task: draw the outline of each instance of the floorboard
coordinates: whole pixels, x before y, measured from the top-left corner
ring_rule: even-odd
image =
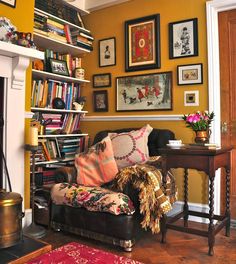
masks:
[[[55,232],[49,229],[46,236],[40,240],[42,240],[51,244],[53,248],[56,248],[67,243],[74,241],[81,243],[100,249],[106,250],[115,254],[122,255],[142,262],[146,264],[177,264],[181,263],[194,264],[201,264],[205,263],[210,264],[236,264],[236,229],[231,229],[231,233],[230,237],[224,236],[224,229],[216,235],[214,251],[214,256],[208,256],[208,243],[207,238],[195,235],[183,233],[172,230],[168,230],[167,235],[167,244],[160,244],[160,234],[153,235],[151,232],[143,232],[133,248],[133,251],[128,253],[123,251],[118,247],[113,246],[96,241],[87,239],[77,236],[60,232]],[[194,223],[192,225],[196,227],[201,225]]]

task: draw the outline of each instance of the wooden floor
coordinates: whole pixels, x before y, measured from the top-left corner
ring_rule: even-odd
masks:
[[[49,229],[46,236],[40,240],[42,240],[51,244],[55,248],[70,242],[74,241],[88,245],[97,248],[112,252],[118,255],[122,255],[147,264],[177,264],[181,263],[196,264],[236,264],[236,229],[231,229],[231,233],[230,237],[224,237],[224,230],[217,234],[215,243],[214,252],[215,252],[214,256],[208,256],[208,243],[207,238],[189,234],[187,234],[171,230],[168,230],[167,237],[167,244],[160,244],[160,235],[153,235],[149,232],[144,232],[136,243],[132,252],[128,253],[121,250],[120,248],[111,246],[97,241],[86,239],[73,235],[60,232],[55,232]],[[192,224],[195,226],[198,224]]]

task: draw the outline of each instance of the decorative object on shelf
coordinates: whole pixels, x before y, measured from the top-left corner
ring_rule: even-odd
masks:
[[[125,71],[131,71],[161,68],[160,47],[160,16],[161,15],[157,14],[152,15],[140,18],[129,20],[125,22]]]
[[[195,133],[196,133],[195,142],[198,143],[208,143],[211,134],[210,127],[212,122],[215,115],[214,112],[209,113],[208,111],[204,111],[204,112],[197,111],[196,113],[192,114],[183,115],[182,119],[185,121],[187,127],[192,128]]]
[[[59,97],[55,97],[52,101],[52,105],[54,109],[65,109],[65,105],[64,101],[60,98]]]
[[[95,91],[94,90],[93,95],[94,111],[97,112],[107,112],[108,110],[108,95],[107,90],[101,90],[99,91]]]
[[[36,48],[36,47],[32,39],[32,36],[30,32],[18,32],[17,30],[16,35],[17,33],[17,39],[16,44],[22,46],[29,48]]]
[[[199,91],[195,90],[197,91],[185,91],[184,94],[184,106],[199,106]]]
[[[0,17],[0,41],[3,41],[11,43],[15,43],[17,37],[17,33],[16,32],[17,28],[13,25],[9,19],[5,17]]]
[[[130,76],[116,77],[116,111],[134,111],[167,110],[172,110],[172,72],[162,72],[160,73],[146,74]]]
[[[203,82],[203,76],[202,63],[198,63],[200,64],[195,64],[181,65],[177,66],[177,81],[178,85],[187,85],[202,84]]]
[[[109,66],[116,65],[116,41],[115,37],[111,37],[113,38],[108,38],[100,40],[99,41],[99,67],[104,67]]]
[[[94,74],[93,77],[93,87],[95,88],[106,87],[110,87],[111,85],[111,73],[105,73],[103,74]]]
[[[84,80],[85,76],[85,70],[81,68],[76,68],[75,71],[75,78],[81,79]]]
[[[194,56],[198,56],[198,19],[196,18],[192,18],[194,19],[189,19],[175,22],[169,23],[169,57],[170,59],[186,57]]]
[[[57,74],[67,76],[69,76],[69,72],[68,70],[67,63],[66,61],[54,59],[50,58],[50,64],[51,72]]]
[[[35,198],[36,185],[35,184],[35,155],[38,149],[38,130],[37,126],[30,126],[30,144],[25,145],[25,150],[31,152],[32,156],[32,169],[31,188],[31,197],[32,217],[32,221],[30,225],[24,228],[23,232],[28,236],[36,238],[41,238],[46,235],[46,231],[44,227],[36,225],[35,222],[34,216]]]
[[[44,69],[44,62],[42,60],[36,59],[38,60],[33,61],[33,69],[41,71],[45,70]]]
[[[78,111],[81,111],[83,108],[86,101],[86,97],[85,96],[81,96],[83,97],[80,97],[76,100],[73,102],[73,108]]]
[[[15,8],[16,4],[16,0],[0,0],[0,3],[2,3],[14,8]]]

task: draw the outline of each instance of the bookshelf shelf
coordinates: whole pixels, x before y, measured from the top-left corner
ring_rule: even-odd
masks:
[[[57,134],[52,135],[54,134],[48,135],[40,135],[37,137],[42,138],[60,138],[69,137],[67,138],[72,137],[83,137],[89,135],[86,133],[82,133],[80,134],[61,134],[55,135]]]
[[[57,113],[70,113],[81,114],[85,114],[89,112],[87,111],[82,111],[72,110],[58,109],[42,108],[35,107],[31,107],[31,111],[34,112],[42,112]]]
[[[65,81],[65,82],[82,83],[90,83],[90,81],[89,80],[79,79],[73,77],[69,77],[56,74],[44,71],[41,71],[33,69],[32,70],[33,77],[44,79],[48,79],[49,78],[53,80],[58,80],[62,82]]]
[[[74,158],[66,158],[68,159],[53,160],[49,161],[37,162],[34,164],[37,165],[37,166],[51,164],[69,162],[74,160]]]
[[[82,55],[86,53],[90,53],[90,51],[86,49],[76,46],[66,43],[64,43],[55,39],[50,38],[46,36],[44,36],[38,33],[35,32],[33,33],[34,37],[34,41],[37,46],[40,46],[40,48],[46,49],[49,47],[56,52],[63,53],[68,52],[66,53],[70,53],[73,56]]]

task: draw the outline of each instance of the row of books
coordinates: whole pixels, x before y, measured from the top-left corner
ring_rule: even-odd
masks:
[[[45,117],[45,114],[43,114],[43,119],[44,119],[46,124],[48,124],[44,127],[45,131],[45,135],[58,134],[71,134],[80,133],[79,127],[80,129],[80,123],[81,115],[76,113],[72,113],[62,114],[64,115],[57,114],[58,117],[56,119],[54,116],[55,114],[51,113],[53,114],[47,114],[48,117]]]
[[[48,79],[49,80],[35,79],[34,79],[32,83],[31,96],[31,107],[53,108],[52,107],[52,103],[54,98],[61,98],[65,104],[65,109],[70,111],[73,107],[73,102],[77,100],[80,96],[80,85],[77,83],[60,82],[60,81]]]
[[[78,26],[83,27],[84,27],[84,24],[81,17],[80,13],[76,11],[76,10],[69,6],[64,4],[65,3],[61,0],[46,0],[48,1],[42,0],[36,0],[35,3],[35,7],[48,13],[65,20],[70,22]]]
[[[90,51],[93,50],[93,46],[92,46],[94,38],[93,37],[89,31],[74,27],[63,23],[36,10],[35,12],[34,21],[34,32],[36,32],[43,35],[59,41],[65,43],[67,43],[84,48]]]
[[[36,187],[39,187],[45,185],[54,184],[55,182],[55,170],[47,170],[43,169],[35,173],[35,183]]]
[[[52,72],[51,65],[51,59],[54,59],[66,61],[68,70],[71,77],[75,76],[75,69],[77,68],[81,68],[82,66],[82,59],[78,57],[72,57],[72,55],[67,53],[68,54],[63,54],[56,52],[55,52],[51,49],[47,49],[43,52],[45,53],[44,66],[44,70],[48,72]]]
[[[89,142],[89,137],[87,136],[83,136],[85,137],[56,138],[40,138],[39,140],[39,144],[38,149],[35,155],[35,161],[37,165],[37,162],[50,161],[62,161],[65,159],[73,159],[77,153],[83,152],[83,151],[87,150]],[[39,156],[43,158],[38,158]]]

